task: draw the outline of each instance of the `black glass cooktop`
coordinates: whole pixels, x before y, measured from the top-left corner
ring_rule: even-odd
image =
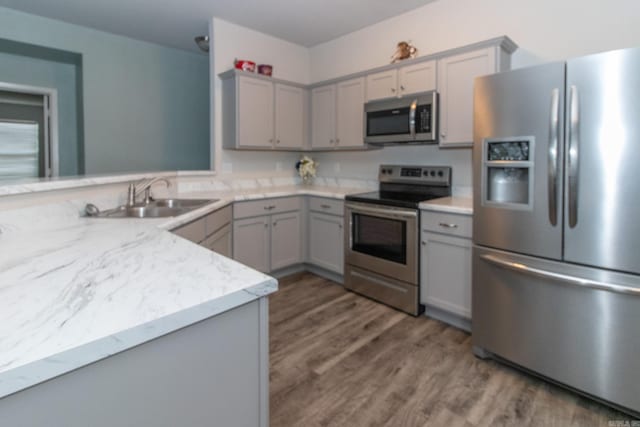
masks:
[[[363,193],[348,195],[344,199],[351,201],[368,203],[417,209],[420,202],[430,200],[436,198],[443,197],[447,194],[431,194],[425,193],[421,194],[404,192],[378,191]]]

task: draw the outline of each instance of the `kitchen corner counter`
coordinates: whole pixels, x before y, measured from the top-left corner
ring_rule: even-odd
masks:
[[[276,197],[309,196],[343,199],[346,194],[362,192],[367,189],[326,186],[301,186],[291,185],[203,191],[180,191],[178,197],[220,199],[178,217],[150,219],[81,218],[73,204],[64,204],[47,214],[38,209],[30,210],[0,217],[0,245],[3,254],[0,265],[0,398],[7,396],[261,298],[277,291],[277,280],[166,231],[176,228],[236,201]],[[41,222],[35,219],[51,217]]]
[[[422,210],[469,215],[473,215],[473,199],[470,197],[462,197],[455,196],[451,197],[447,197],[435,199],[425,202],[419,203],[419,208]]]
[[[2,302],[0,313],[0,398],[17,392],[211,317],[261,298],[277,290],[276,280],[234,261],[183,239],[160,228],[157,220],[78,218],[75,222],[35,231],[6,232],[0,235],[3,256],[0,262],[0,298]]]

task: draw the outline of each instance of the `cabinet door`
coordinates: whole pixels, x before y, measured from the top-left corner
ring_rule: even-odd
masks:
[[[319,87],[312,90],[311,97],[311,111],[312,117],[311,121],[312,133],[312,148],[326,148],[333,147],[335,143],[336,119],[336,85],[329,85],[327,86]]]
[[[366,99],[367,101],[398,96],[397,87],[398,79],[397,69],[390,70],[367,75],[366,80]]]
[[[339,274],[343,274],[344,270],[344,242],[343,227],[344,217],[311,212],[309,218],[309,261],[311,263]]]
[[[271,216],[271,269],[274,270],[278,269],[302,262],[301,221],[301,216],[300,212],[289,212]]]
[[[428,61],[412,65],[401,67],[398,74],[398,87],[399,95],[402,96],[406,94],[410,94],[428,91],[436,89],[436,61]]]
[[[357,78],[341,82],[337,84],[337,114],[336,137],[336,148],[353,147],[359,147],[364,146],[364,114],[365,92],[365,83],[364,78]]]
[[[496,56],[494,48],[488,48],[444,58],[438,61],[438,89],[440,97],[440,147],[472,146],[473,140],[473,86],[475,78],[496,72]]]
[[[304,139],[304,114],[305,110],[304,105],[304,91],[302,88],[281,84],[275,84],[275,148],[302,148]]]
[[[238,146],[243,147],[251,147],[270,148],[273,146],[274,134],[274,92],[273,83],[266,81],[243,76],[238,76],[238,124]]]
[[[232,257],[232,232],[231,226],[232,225],[228,224],[202,242],[202,245],[215,252],[228,257]]]
[[[421,302],[467,319],[471,319],[471,254],[472,244],[470,239],[463,238],[434,233],[426,233],[422,232],[421,261],[421,278],[420,282]]]
[[[233,258],[237,261],[263,272],[269,272],[269,247],[270,237],[268,216],[263,216],[234,221],[233,230]]]

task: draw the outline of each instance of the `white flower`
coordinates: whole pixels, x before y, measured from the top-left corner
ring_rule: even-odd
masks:
[[[306,181],[316,176],[316,174],[318,163],[308,156],[304,155],[299,161],[296,166],[299,174],[302,179]]]

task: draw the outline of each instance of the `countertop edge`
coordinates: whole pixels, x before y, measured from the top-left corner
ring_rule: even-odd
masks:
[[[104,359],[179,330],[269,295],[278,289],[277,279],[269,278],[257,284],[229,294],[139,325],[70,349],[54,355],[10,370],[0,375],[0,399],[24,390],[28,388]]]
[[[467,215],[473,215],[473,202],[471,198],[467,197],[458,197],[455,196],[451,197],[446,197],[419,203],[419,209],[425,211],[429,211],[458,214]]]

